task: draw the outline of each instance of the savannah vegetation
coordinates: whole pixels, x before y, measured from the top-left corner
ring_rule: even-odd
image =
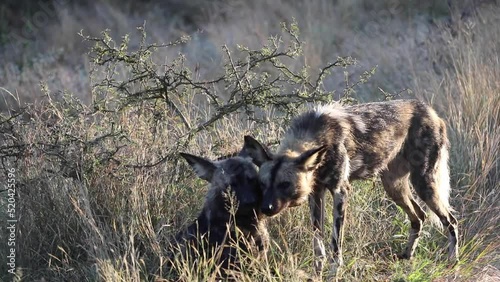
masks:
[[[201,209],[207,185],[196,177],[179,155],[182,151],[215,159],[239,151],[247,134],[275,146],[291,118],[310,104],[339,101],[345,104],[403,98],[418,98],[432,105],[447,124],[450,141],[451,203],[459,220],[460,262],[452,269],[446,261],[446,232],[426,223],[413,261],[391,259],[405,244],[409,223],[404,213],[386,196],[378,179],[355,182],[349,196],[344,239],[344,266],[338,275],[341,281],[495,281],[500,279],[499,227],[500,211],[500,9],[495,1],[429,1],[364,0],[270,1],[124,1],[102,0],[84,4],[59,0],[34,2],[9,0],[0,3],[0,182],[15,178],[16,258],[15,275],[9,274],[7,262],[9,230],[5,229],[9,195],[6,185],[0,187],[0,254],[0,280],[32,281],[167,281],[174,276],[164,268],[168,241],[182,228],[191,223]],[[250,258],[239,277],[240,281],[304,281],[314,273],[309,211],[306,205],[288,210],[267,221],[272,242],[266,258]],[[204,257],[195,267],[183,260],[173,261],[175,271],[183,281],[213,281],[213,260]],[[332,216],[330,203],[326,218],[327,230],[331,230]]]

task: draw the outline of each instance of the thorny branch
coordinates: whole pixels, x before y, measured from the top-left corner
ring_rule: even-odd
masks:
[[[16,158],[33,151],[59,160],[60,170],[80,170],[65,175],[79,175],[110,163],[130,168],[150,168],[178,158],[177,153],[187,147],[195,136],[203,132],[210,132],[219,121],[229,117],[244,116],[258,124],[268,122],[259,117],[259,113],[271,109],[280,113],[276,122],[283,124],[306,103],[331,101],[333,92],[322,89],[323,82],[333,68],[351,66],[356,62],[350,57],[340,58],[320,69],[317,75],[311,76],[304,65],[300,70],[286,62],[301,61],[303,43],[299,39],[298,25],[294,22],[289,25],[283,25],[283,35],[271,37],[262,48],[254,50],[244,47],[233,51],[227,46],[222,47],[224,58],[224,73],[212,78],[199,80],[193,77],[193,71],[186,66],[186,59],[182,54],[167,64],[155,64],[154,54],[161,48],[170,48],[187,43],[186,37],[164,44],[147,44],[144,25],[138,29],[142,35],[139,47],[135,50],[130,51],[128,34],[119,43],[113,40],[105,30],[100,37],[92,37],[81,34],[84,40],[95,43],[90,53],[93,67],[90,74],[93,90],[93,102],[88,108],[74,100],[53,104],[50,100],[47,117],[56,116],[57,126],[46,129],[47,137],[41,141],[19,140],[14,137],[17,131],[22,131],[22,113],[2,118],[0,122],[0,133],[3,139],[0,143],[0,156],[1,160]],[[167,127],[173,131],[174,144],[170,144],[150,162],[143,164],[125,160],[120,152],[127,149],[131,142],[127,137],[128,133],[121,130],[121,122],[132,115],[147,115],[150,120],[150,133],[157,134]],[[106,133],[91,139],[85,132],[61,133],[73,127],[72,123],[90,123],[99,119]],[[188,104],[192,100],[207,101],[208,115],[198,114],[196,106]],[[43,117],[35,126],[49,127],[51,118]],[[346,96],[363,80],[347,85]],[[85,154],[75,158],[74,154]],[[111,123],[106,125],[103,120]]]

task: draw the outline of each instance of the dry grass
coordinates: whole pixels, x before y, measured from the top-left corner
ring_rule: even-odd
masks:
[[[193,31],[181,19],[174,17],[168,7],[152,3],[139,13],[133,13],[127,5],[119,8],[110,1],[100,1],[84,10],[70,4],[57,10],[57,21],[51,21],[25,42],[25,48],[7,49],[0,55],[5,62],[0,68],[1,108],[42,100],[39,81],[46,80],[48,89],[54,90],[49,97],[30,109],[31,115],[14,126],[18,136],[7,136],[34,145],[26,147],[22,155],[3,163],[2,168],[16,167],[18,184],[18,275],[27,281],[44,279],[50,281],[141,281],[160,277],[169,278],[160,265],[165,262],[165,241],[194,218],[202,205],[205,184],[193,178],[187,166],[181,162],[171,161],[149,168],[133,168],[137,164],[150,164],[161,158],[186,131],[173,117],[165,113],[160,120],[150,104],[137,105],[119,113],[93,113],[89,73],[90,67],[84,54],[88,47],[77,34],[82,27],[86,34],[95,34],[108,27],[116,37],[133,31],[146,18],[150,42],[166,42]],[[369,82],[357,88],[353,96],[361,100],[379,100],[378,87],[393,93],[409,87],[420,98],[432,104],[447,122],[451,141],[452,203],[460,222],[462,260],[457,268],[449,269],[445,261],[444,234],[427,224],[414,261],[394,261],[389,257],[404,246],[409,225],[403,212],[388,199],[377,181],[356,182],[349,201],[345,237],[345,266],[339,276],[345,281],[492,281],[499,278],[500,255],[498,251],[500,160],[500,22],[497,6],[487,6],[475,17],[454,27],[454,37],[448,27],[429,24],[430,14],[437,18],[446,13],[446,7],[413,3],[402,5],[392,1],[381,1],[373,7],[370,1],[338,1],[334,7],[327,0],[308,4],[292,1],[256,1],[252,4],[236,2],[229,6],[217,1],[206,7],[209,13],[189,18],[204,32],[193,34],[189,44],[154,53],[155,60],[169,62],[181,51],[199,78],[210,78],[221,72],[222,44],[235,52],[237,44],[256,48],[263,45],[270,35],[279,33],[279,22],[296,17],[305,44],[302,58],[287,62],[295,70],[310,65],[312,75],[328,61],[347,55],[355,56],[361,63],[348,69],[352,80],[365,70],[377,65],[377,72]],[[252,261],[243,271],[242,281],[304,281],[313,272],[308,208],[302,205],[268,221],[273,242],[267,258]],[[278,139],[285,125],[271,122],[262,126],[240,117],[220,119],[211,130],[201,133],[190,143],[189,152],[214,157],[239,149],[246,133],[258,134],[262,140]],[[182,108],[193,125],[213,114],[212,109],[187,92]],[[186,280],[204,281],[214,278],[202,268],[194,269],[180,261],[176,267]],[[324,81],[325,90],[342,89],[344,73],[338,71]],[[101,162],[102,156],[121,146],[116,156],[121,162]],[[84,101],[84,106],[58,92],[64,88]],[[81,145],[107,134],[113,134],[94,147]],[[1,192],[1,221],[5,221],[6,194]],[[1,232],[0,251],[6,254],[6,233]],[[280,113],[269,111],[263,114],[271,121]],[[0,277],[7,280],[6,266],[2,263]],[[48,145],[56,143],[64,149],[61,154]],[[2,119],[2,135],[10,124]],[[223,98],[226,93],[222,87],[218,91]],[[131,46],[139,41],[132,35]],[[326,222],[333,221],[330,212]]]
[[[499,169],[500,159],[500,86],[498,78],[500,74],[500,62],[497,56],[499,44],[489,41],[499,35],[500,30],[490,26],[499,22],[500,18],[489,11],[484,11],[474,27],[464,25],[462,34],[454,38],[444,35],[449,40],[447,45],[436,47],[435,52],[447,57],[445,62],[453,67],[444,72],[442,78],[428,77],[431,87],[425,95],[437,105],[448,122],[451,142],[453,144],[451,158],[452,175],[457,193],[454,203],[464,228],[462,235],[464,257],[479,264],[490,263],[497,268],[500,261],[496,249],[498,249],[498,228],[500,224],[498,194],[500,179]],[[479,265],[467,265],[470,271]]]

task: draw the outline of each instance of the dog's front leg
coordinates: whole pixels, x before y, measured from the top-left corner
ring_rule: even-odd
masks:
[[[334,201],[333,208],[333,228],[332,237],[333,259],[332,271],[335,275],[338,270],[343,264],[342,248],[345,213],[347,199],[347,195],[349,184],[346,182],[338,186],[333,192]]]
[[[313,245],[314,257],[315,271],[316,275],[321,276],[326,255],[324,244],[324,214],[325,206],[324,208],[325,189],[322,187],[315,187],[312,194],[309,195],[309,202],[311,214],[311,218],[313,229]]]

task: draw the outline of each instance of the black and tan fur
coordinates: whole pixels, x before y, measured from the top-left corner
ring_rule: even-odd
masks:
[[[199,177],[209,182],[210,186],[202,211],[194,222],[176,236],[176,245],[180,246],[181,255],[188,255],[192,258],[204,253],[205,256],[216,255],[216,264],[220,265],[223,276],[225,271],[229,269],[238,270],[240,263],[237,259],[237,252],[242,251],[256,256],[267,249],[268,241],[268,235],[263,214],[260,211],[262,196],[258,180],[258,173],[250,158],[240,156],[218,161],[214,161],[188,154],[181,153]],[[231,202],[231,198],[236,201]]]
[[[445,125],[432,108],[416,100],[397,100],[398,101],[361,104],[353,106],[341,106],[337,104],[322,106],[304,113],[293,120],[292,124],[285,134],[277,153],[273,154],[267,148],[251,137],[246,136],[243,151],[251,156],[260,169],[259,176],[264,195],[262,209],[263,213],[271,216],[277,214],[285,208],[299,205],[309,199],[313,228],[315,232],[313,245],[316,258],[316,271],[321,271],[325,254],[323,243],[324,223],[324,203],[325,191],[329,190],[334,196],[333,253],[338,265],[342,264],[342,237],[346,197],[350,188],[349,181],[380,175],[386,192],[408,215],[411,223],[410,235],[406,248],[398,257],[405,258],[412,258],[426,214],[413,197],[409,185],[411,183],[417,194],[437,216],[449,232],[449,258],[454,261],[458,259],[457,238],[457,221],[451,213],[449,198],[448,142]]]

